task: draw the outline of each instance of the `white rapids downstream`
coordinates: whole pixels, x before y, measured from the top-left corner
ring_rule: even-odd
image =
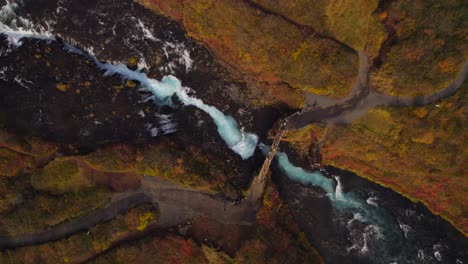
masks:
[[[322,191],[336,210],[349,216],[344,223],[352,244],[342,250],[372,257],[375,263],[439,263],[444,259],[443,244],[432,246],[432,252],[411,246],[406,242],[409,236],[413,236],[412,227],[400,220],[396,221],[390,212],[379,206],[377,197],[369,197],[364,199],[354,192],[344,192],[340,177],[331,178],[326,176],[320,171],[310,172],[292,164],[285,153],[277,152],[276,156],[280,170],[293,181],[317,187]],[[196,107],[209,115],[217,127],[217,131],[228,147],[243,159],[247,159],[253,156],[258,144],[258,136],[244,131],[233,117],[225,114],[215,107],[204,103],[201,99],[194,97],[193,92],[189,87],[185,87],[177,77],[169,74],[158,80],[149,77],[142,69],[147,66],[143,58],[140,62],[137,70],[133,70],[118,62],[102,62],[93,54],[92,49],[83,50],[74,45],[74,41],[68,41],[63,48],[69,52],[89,57],[105,75],[115,75],[127,80],[133,80],[139,82],[142,89],[149,91],[152,95],[151,99],[158,105],[174,106],[172,99],[177,98],[183,105]],[[58,36],[54,35],[51,24],[47,27],[35,25],[31,20],[17,15],[17,11],[20,7],[21,1],[14,2],[7,0],[5,5],[0,9],[0,34],[6,35],[11,50],[21,46],[23,38],[32,38],[45,41],[57,41]],[[179,59],[186,67],[187,72],[191,69],[193,61],[188,51],[182,49],[176,45],[169,43],[163,47],[167,57],[170,48],[181,54]],[[152,33],[141,20],[137,21],[146,38],[156,40]],[[174,131],[168,120],[165,116],[166,131]],[[268,153],[268,147],[260,143],[261,151]],[[363,227],[356,229],[356,223],[361,223]],[[462,260],[457,259],[457,264],[462,264]],[[154,130],[155,136],[158,131]]]

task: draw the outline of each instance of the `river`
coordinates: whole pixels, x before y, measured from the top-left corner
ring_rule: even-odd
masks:
[[[433,215],[422,205],[414,204],[394,192],[346,172],[331,168],[320,171],[309,171],[305,162],[299,162],[302,166],[297,165],[286,147],[284,152],[278,152],[274,180],[279,183],[281,193],[296,219],[310,239],[330,263],[467,263],[467,239],[441,218]],[[132,68],[119,61],[100,60],[106,50],[97,51],[97,46],[85,47],[73,39],[73,34],[64,37],[64,26],[50,21],[51,17],[64,17],[64,13],[74,11],[64,0],[56,10],[43,11],[47,19],[41,21],[40,17],[19,16],[21,6],[9,2],[0,10],[0,32],[6,36],[9,44],[2,52],[4,59],[15,55],[15,51],[21,47],[27,50],[27,40],[34,39],[45,45],[58,45],[68,53],[92,62],[101,75],[136,81],[139,89],[147,93],[139,99],[154,102],[159,108],[169,107],[170,116],[179,111],[181,106],[193,106],[210,117],[211,125],[200,121],[198,125],[206,130],[215,127],[218,136],[228,148],[243,160],[235,164],[249,163],[256,151],[259,138],[254,132],[246,132],[238,118],[243,111],[233,111],[231,107],[214,106],[206,103],[203,94],[197,93],[205,87],[185,87],[186,78],[175,76],[184,76],[194,68],[197,62],[204,58],[192,58],[188,44],[164,41],[141,20],[135,18],[131,19],[141,32],[143,37],[139,39],[129,36],[127,41],[157,43],[168,59],[167,67],[159,70],[165,73],[155,77],[150,75],[143,55],[137,66]],[[246,200],[238,205],[231,204],[223,209],[220,201],[206,194],[191,190],[179,190],[172,186],[165,197],[160,190],[164,184],[157,182],[148,183],[144,189],[120,203],[114,203],[82,219],[78,219],[67,226],[58,226],[45,233],[29,234],[15,238],[1,237],[4,247],[14,247],[19,245],[41,243],[65,237],[117,216],[122,211],[137,204],[150,201],[158,205],[166,219],[165,226],[175,225],[195,215],[219,216],[221,221],[231,220],[251,224],[255,201]],[[365,79],[361,79],[350,97],[337,106],[314,112],[312,116],[306,112],[290,121],[292,127],[300,127],[312,121],[322,120],[326,117],[337,116],[347,109],[355,106],[358,101],[369,96]],[[139,128],[148,130],[155,137],[178,132],[171,124],[176,121],[164,116],[165,112],[155,112],[158,116],[159,126]],[[42,89],[23,76],[14,78],[18,89],[23,88],[18,94],[27,93],[33,89]],[[13,61],[5,59],[3,67],[7,72]],[[362,59],[360,72],[367,72],[367,65]],[[218,85],[214,88],[214,94],[225,88]],[[60,34],[54,31],[54,26],[61,28]],[[108,26],[102,29],[112,32],[113,28]],[[216,96],[209,101],[214,104]],[[132,49],[139,45],[131,44]],[[89,36],[83,42],[93,38]],[[174,207],[183,203],[183,207]],[[85,97],[82,104],[87,102]]]
[[[468,241],[465,236],[452,227],[446,220],[432,214],[423,204],[416,204],[389,189],[378,185],[349,172],[330,167],[319,170],[308,171],[292,162],[284,152],[277,152],[278,159],[274,173],[275,180],[280,182],[280,191],[300,225],[329,263],[466,263]],[[296,158],[296,162],[304,165],[308,162]]]

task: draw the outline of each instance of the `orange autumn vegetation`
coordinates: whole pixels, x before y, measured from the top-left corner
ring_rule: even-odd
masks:
[[[157,211],[150,205],[141,205],[124,213],[122,217],[116,218],[105,224],[99,224],[91,229],[87,232],[78,233],[66,239],[39,245],[20,248],[10,252],[0,251],[0,263],[10,264],[17,263],[42,263],[46,264],[59,263],[80,263],[92,257],[109,249],[110,247],[128,237],[142,232],[144,229],[140,230],[141,223],[141,219],[150,213],[153,217],[146,222],[146,226],[153,225],[157,222]],[[165,243],[175,247],[183,243],[183,239],[175,237],[175,239],[170,236],[167,239],[157,238],[159,246],[163,247]],[[141,254],[135,254],[134,258]]]
[[[36,193],[33,198],[25,199],[20,206],[13,207],[7,212],[3,212],[3,217],[0,218],[0,233],[8,234],[12,236],[21,234],[41,231],[64,222],[84,216],[106,204],[110,200],[111,193],[108,189],[99,187],[85,189],[74,193],[71,192],[58,196],[45,193]],[[23,193],[25,188],[28,188],[26,179],[17,179],[17,183],[8,187],[14,187],[18,193]]]
[[[22,263],[80,263],[92,258],[89,263],[142,263],[149,259],[160,260],[164,263],[264,263],[324,263],[316,250],[312,248],[289,213],[286,206],[281,200],[278,193],[274,187],[267,188],[262,208],[258,215],[259,224],[252,238],[242,242],[241,246],[234,256],[230,256],[223,252],[204,244],[200,245],[196,243],[191,239],[169,233],[161,235],[148,235],[143,239],[127,242],[117,247],[114,246],[130,237],[140,234],[145,231],[141,226],[154,227],[157,222],[158,212],[150,205],[141,205],[126,212],[122,216],[91,228],[89,232],[84,232],[73,235],[68,238],[44,244],[20,248],[10,252],[0,252],[0,262],[5,264]]]
[[[381,22],[380,21],[384,12],[377,10],[379,0],[296,0],[292,1],[288,0],[279,0],[275,1],[265,0],[252,0],[255,2],[298,23],[312,28],[317,32],[326,36],[332,37],[352,47],[357,50],[366,50],[367,54],[372,58],[376,57],[379,48],[387,35]]]
[[[57,147],[36,138],[30,137],[24,138],[18,137],[1,129],[0,130],[0,212],[5,212],[11,210],[22,201],[21,195],[23,183],[25,181],[24,177],[19,181],[21,186],[18,186],[11,183],[15,180],[15,176],[21,175],[32,172],[37,167],[42,166],[55,156]]]
[[[99,257],[89,263],[95,264],[134,263],[144,263],[151,259],[151,263],[173,263],[177,264],[190,263],[209,263],[201,247],[196,244],[193,240],[183,238],[183,237],[171,234],[169,234],[162,236],[157,236],[149,237],[141,241],[134,242],[115,249],[106,254]]]
[[[110,187],[113,191],[123,191],[138,188],[142,176],[153,176],[163,178],[172,182],[205,191],[211,191],[236,192],[236,188],[231,185],[226,179],[236,175],[234,171],[226,172],[220,163],[212,162],[217,159],[191,146],[182,147],[172,142],[163,140],[159,142],[140,147],[124,144],[116,144],[101,148],[87,155],[81,156],[62,157],[53,160],[43,168],[36,170],[31,177],[33,186],[38,190],[46,191],[50,193],[59,194],[67,192],[75,192],[91,186],[102,185]]]
[[[357,54],[339,43],[311,33],[306,33],[303,28],[277,16],[268,14],[250,5],[245,1],[220,0],[222,1],[205,0],[201,1],[187,0],[166,1],[168,4],[161,4],[157,1],[143,0],[137,1],[156,12],[181,22],[189,36],[210,48],[221,60],[229,68],[247,73],[246,78],[250,81],[250,87],[255,90],[262,89],[267,97],[271,96],[294,107],[299,107],[303,105],[301,91],[310,91],[320,94],[335,97],[342,97],[346,95],[351,87],[357,70]],[[173,7],[183,10],[182,14],[174,11]]]
[[[468,39],[466,32],[468,22],[465,18],[468,8],[464,0],[440,0],[436,1],[395,1],[389,4],[385,21],[388,27],[394,30],[396,41],[383,56],[383,65],[371,74],[371,83],[381,92],[397,95],[414,95],[429,94],[446,86],[457,74],[462,68],[468,54],[466,46]]]
[[[323,159],[324,163],[347,169],[391,188],[401,193],[415,201],[421,201],[426,204],[431,211],[442,216],[450,221],[460,230],[466,234],[468,233],[468,209],[466,205],[466,194],[468,190],[468,179],[465,174],[465,164],[467,164],[468,149],[464,124],[466,120],[466,109],[465,96],[467,85],[465,84],[455,95],[439,103],[417,108],[374,109],[349,126],[334,129],[329,138],[323,150]]]
[[[285,135],[282,140],[287,142],[299,153],[307,156],[309,152],[312,145],[316,143],[321,140],[324,135],[326,131],[326,127],[322,125],[316,124],[310,124],[305,127],[299,130],[292,131],[288,131]]]

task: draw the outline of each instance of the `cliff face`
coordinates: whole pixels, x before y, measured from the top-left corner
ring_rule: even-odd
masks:
[[[242,72],[251,84],[268,91],[272,89],[275,99],[288,102],[290,106],[299,106],[301,99],[298,92],[309,92],[330,97],[344,97],[349,91],[357,71],[356,50],[365,51],[370,60],[369,81],[370,89],[381,93],[402,96],[426,95],[441,89],[454,80],[467,58],[467,20],[463,18],[468,10],[462,1],[366,1],[336,0],[290,1],[276,0],[198,1],[184,0],[164,2],[147,0],[136,0],[158,13],[179,21],[190,36],[207,46],[219,59],[227,63],[235,71]],[[350,125],[337,127],[330,133],[323,152],[324,163],[348,169],[392,188],[416,200],[422,201],[433,211],[449,219],[460,229],[467,233],[466,213],[463,208],[464,187],[463,176],[464,152],[463,145],[455,143],[464,141],[460,126],[467,117],[462,101],[464,89],[443,103],[419,108],[391,109],[375,109]],[[314,141],[320,141],[321,135],[309,127],[290,136],[287,140],[299,142],[298,150],[309,155],[308,146]]]
[[[246,78],[251,80],[251,84],[265,90],[278,100],[295,107],[302,105],[302,97],[300,92],[307,91],[334,97],[343,97],[349,92],[357,70],[357,54],[345,44],[317,33],[313,27],[294,22],[280,13],[276,13],[248,1],[179,1],[179,10],[172,9],[155,1],[138,1],[159,13],[180,21],[186,29],[188,35],[204,44],[219,58],[234,70],[244,73]]]
[[[463,29],[468,25],[463,17],[466,7],[458,0],[429,2],[417,1],[339,1],[335,0],[291,1],[240,0],[236,1],[170,1],[136,0],[156,12],[176,20],[183,24],[188,34],[209,47],[218,57],[237,69],[246,73],[262,84],[269,84],[263,89],[278,89],[275,96],[290,97],[290,92],[286,94],[284,83],[295,91],[308,91],[334,97],[343,97],[349,90],[356,68],[356,60],[355,53],[348,49],[364,50],[375,63],[371,76],[372,86],[379,91],[399,95],[415,95],[426,94],[436,91],[454,77],[466,58],[466,34]],[[290,105],[296,105],[301,103],[290,98]]]
[[[48,16],[44,6],[45,17],[57,19],[55,33],[78,42],[77,47],[96,47],[95,53],[98,59],[121,62],[134,70],[144,64],[148,75],[156,79],[169,74],[180,77],[184,85],[193,88],[197,97],[234,117],[245,130],[258,134],[262,141],[277,115],[274,109],[290,111],[304,106],[304,93],[313,93],[314,98],[327,98],[326,104],[336,105],[351,91],[358,71],[358,50],[369,56],[369,91],[396,95],[430,94],[453,80],[465,61],[467,53],[467,6],[460,0],[434,1],[386,0],[127,0],[115,5],[113,0],[99,0],[80,5],[72,1],[49,1],[73,9],[66,15]],[[180,131],[170,135],[153,136],[151,124],[167,125],[163,108],[159,108],[139,89],[140,83],[115,76],[104,76],[91,59],[66,52],[60,41],[51,43],[24,39],[22,45],[0,61],[12,68],[1,75],[11,81],[0,83],[0,216],[0,233],[15,235],[49,228],[92,212],[123,192],[132,192],[140,186],[143,176],[154,176],[194,189],[234,198],[240,197],[263,160],[261,153],[246,161],[232,153],[216,132],[217,126],[201,111],[187,106],[173,114]],[[360,118],[346,125],[312,123],[300,131],[288,131],[284,139],[295,153],[306,157],[309,163],[323,162],[348,170],[393,189],[415,201],[422,201],[432,212],[442,215],[467,235],[468,227],[465,199],[468,183],[464,174],[467,148],[463,126],[466,120],[466,84],[455,95],[443,101],[420,107],[392,108],[374,108]],[[186,254],[179,261],[226,263],[235,261],[277,263],[321,261],[291,217],[274,186],[269,186],[257,216],[257,232],[243,231],[205,219],[198,219],[189,230],[177,229],[178,236],[163,234],[157,238],[134,242],[128,247],[119,247],[108,255],[123,262],[135,262],[147,257],[170,258],[165,252]],[[90,234],[79,233],[69,239],[21,249],[10,255],[0,253],[1,263],[81,261],[97,257],[96,263],[111,261],[103,254],[122,243],[155,231],[159,211],[149,205],[127,211],[123,217],[95,227]],[[18,76],[27,76],[34,89],[21,88]],[[188,66],[180,55],[188,51],[193,59]],[[123,10],[131,14],[116,22],[114,16]],[[235,259],[212,248],[238,253]],[[99,29],[99,34],[90,33],[89,28]],[[163,243],[164,251],[153,250]],[[144,254],[137,253],[140,247],[146,248]],[[6,41],[2,36],[0,42],[7,48]],[[211,236],[206,243],[205,233]],[[12,133],[35,136],[19,136]]]
[[[373,109],[350,125],[335,128],[331,131],[323,151],[323,162],[329,164],[352,171],[369,178],[393,189],[409,197],[414,200],[423,202],[435,213],[445,217],[466,234],[468,230],[467,209],[465,205],[466,188],[468,184],[465,174],[466,154],[467,147],[463,125],[466,121],[467,108],[465,99],[466,85],[453,96],[439,103],[421,107],[411,107],[394,109],[390,108],[383,108]]]

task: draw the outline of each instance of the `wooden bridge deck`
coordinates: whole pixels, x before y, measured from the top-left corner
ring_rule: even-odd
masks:
[[[253,180],[250,187],[248,198],[250,201],[255,203],[259,201],[263,196],[263,194],[266,182],[266,177],[270,167],[272,161],[275,155],[282,138],[286,132],[285,127],[285,123],[282,123],[275,136],[269,152],[265,159],[261,169],[257,176]]]
[[[259,173],[257,177],[258,177],[262,180],[260,181],[265,181],[265,178],[267,174],[272,161],[275,155],[282,138],[286,132],[285,128],[284,130],[284,125],[282,125],[277,132],[274,138],[269,152],[265,159],[265,160]]]

